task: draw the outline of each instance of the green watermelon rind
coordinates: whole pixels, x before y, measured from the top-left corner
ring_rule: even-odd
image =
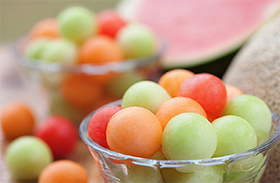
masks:
[[[180,57],[174,58],[175,57],[170,58],[166,57],[162,59],[162,64],[165,69],[171,69],[178,68],[182,67],[189,68],[206,64],[214,61],[230,54],[236,51],[244,45],[251,36],[264,24],[271,19],[280,12],[280,0],[277,5],[269,10],[266,17],[264,17],[256,27],[246,32],[237,39],[229,40],[229,42],[223,44],[212,49],[207,52],[201,53],[196,56],[190,57],[186,55],[181,55]],[[135,12],[138,4],[143,0],[122,0],[117,4],[116,8],[119,13],[124,17],[130,20],[134,21],[133,12]]]

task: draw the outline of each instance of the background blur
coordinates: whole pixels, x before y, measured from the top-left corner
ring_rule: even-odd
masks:
[[[41,19],[49,17],[55,17],[63,9],[73,5],[78,5],[87,7],[90,10],[97,12],[103,9],[113,7],[117,4],[118,0],[0,0],[0,41],[1,43],[5,42],[9,42],[14,40],[27,33],[32,26]]]

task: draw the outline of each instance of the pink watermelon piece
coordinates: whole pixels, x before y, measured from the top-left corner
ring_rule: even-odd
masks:
[[[118,7],[119,11],[124,17],[136,20],[144,23],[151,27],[159,36],[167,40],[168,44],[168,50],[163,59],[163,64],[165,68],[185,67],[190,67],[195,66],[209,62],[228,54],[238,49],[259,27],[279,10],[279,0],[131,0],[133,1],[125,0],[120,3]]]

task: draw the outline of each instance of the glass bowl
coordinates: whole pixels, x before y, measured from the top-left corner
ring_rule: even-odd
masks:
[[[146,80],[157,81],[162,73],[162,66],[160,65],[160,61],[166,49],[166,45],[164,41],[158,41],[160,42],[154,54],[148,57],[128,59],[121,62],[113,62],[102,65],[83,64],[74,66],[64,66],[58,63],[32,59],[24,57],[23,52],[27,39],[23,37],[23,38],[15,42],[13,46],[13,54],[16,61],[23,71],[24,75],[33,85],[39,86],[42,91],[43,96],[47,101],[47,107],[46,115],[53,114],[66,116],[78,124],[81,122],[84,117],[92,111],[110,102],[120,99],[128,87],[134,83],[141,80]]]
[[[267,141],[257,147],[244,152],[225,156],[207,159],[187,160],[162,160],[141,158],[118,153],[102,147],[93,141],[89,136],[87,130],[89,122],[92,116],[97,110],[85,117],[80,125],[80,136],[89,149],[99,169],[100,174],[104,181],[105,182],[147,182],[151,183],[168,182],[222,182],[226,183],[231,182],[259,182],[266,167],[267,161],[270,155],[270,151],[272,150],[280,136],[280,122],[279,118],[276,114],[272,113],[272,127]],[[113,102],[104,106],[117,106],[121,105],[121,100]]]

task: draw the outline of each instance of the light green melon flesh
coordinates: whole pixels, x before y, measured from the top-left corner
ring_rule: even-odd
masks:
[[[240,117],[244,119],[250,123],[256,133],[258,145],[262,144],[264,142],[268,139],[270,131],[271,131],[272,119],[270,110],[266,104],[259,98],[255,96],[251,95],[242,95],[234,98],[227,103],[223,110],[222,115],[222,116],[231,115],[235,115]]]
[[[215,151],[217,146],[217,134],[214,127],[206,118],[199,114],[195,113],[181,113],[170,120],[166,126],[163,132],[162,137],[162,150],[167,159],[174,160],[183,160],[202,159],[211,158]],[[189,171],[187,170],[180,170],[183,171]]]
[[[260,29],[252,38],[248,43],[234,59],[223,77],[224,82],[228,84],[232,84],[240,88],[244,93],[256,96],[262,99],[269,107],[269,108],[279,116],[280,114],[280,50],[280,15]],[[278,141],[272,152],[262,180],[266,182],[272,182],[276,180],[280,181],[280,139]]]
[[[155,166],[148,166],[132,165],[134,166],[125,165],[107,164],[109,165],[112,172],[118,181],[124,183],[163,183],[163,179],[159,167]]]
[[[208,63],[234,52],[235,51],[242,46],[249,37],[265,22],[269,19],[280,9],[279,2],[275,1],[271,1],[263,2],[260,1],[261,10],[257,8],[252,7],[251,11],[257,11],[253,13],[255,13],[259,19],[253,25],[243,30],[239,32],[238,28],[235,27],[223,32],[233,32],[232,36],[228,36],[228,38],[223,40],[223,42],[216,41],[214,37],[211,41],[211,47],[203,48],[198,45],[198,52],[197,50],[193,52],[189,50],[183,51],[177,54],[176,53],[170,54],[167,53],[162,61],[165,69],[171,69],[181,67],[192,67]],[[133,0],[135,1],[121,0],[117,7],[118,11],[125,17],[131,19],[137,19],[140,17],[140,22],[143,15],[138,15],[137,13],[142,4],[146,0]],[[170,18],[166,18],[167,20],[161,16],[156,14],[159,12],[153,12],[154,16],[159,16],[163,22],[171,21],[172,16],[175,22],[176,20],[175,16],[171,13]],[[227,2],[232,4],[233,8],[228,10],[233,10],[241,7],[233,0]],[[198,18],[196,19],[200,20],[199,17],[204,16],[208,12],[200,14],[203,10],[203,3],[200,8],[197,9],[202,11],[200,12],[196,12]],[[207,26],[207,22],[210,25],[205,19],[203,19],[201,25],[205,24],[205,30],[211,32],[211,27]],[[174,31],[182,27],[181,25],[187,24],[188,21],[185,22],[181,21],[181,23],[174,27]],[[177,21],[184,16],[184,13],[179,10],[178,11]],[[213,2],[215,3],[214,8],[218,9],[216,5],[222,4],[217,0]],[[203,40],[195,32],[194,36],[197,36],[198,41]],[[238,18],[235,19],[231,17],[229,17],[234,22],[232,23],[238,22]],[[218,18],[216,21],[209,19],[215,23],[220,20],[223,21],[223,18]],[[190,3],[189,4],[199,7],[201,5],[196,6],[197,3],[198,2]],[[219,9],[223,9],[228,6],[221,5]],[[172,26],[166,23],[160,25]],[[184,30],[188,28],[188,26],[184,26]],[[224,22],[220,24],[226,24],[226,20]],[[145,11],[140,9],[141,13]],[[208,34],[204,33],[202,37]],[[164,29],[161,26],[160,30]],[[196,31],[198,32],[202,30],[201,29]],[[246,2],[243,2],[245,5],[246,7]],[[188,12],[187,7],[185,11]],[[168,10],[161,10],[164,11],[170,11]],[[153,4],[151,1],[149,4]],[[239,11],[245,11],[243,9]],[[190,16],[193,13],[189,13]],[[248,21],[252,21],[249,18]],[[176,1],[171,3],[176,3]],[[261,3],[266,3],[265,5]],[[187,17],[187,12],[185,14]],[[173,6],[172,4],[169,6]],[[236,31],[237,33],[233,33]],[[187,39],[185,42],[187,43]]]
[[[142,81],[140,81],[135,83],[128,88],[124,94],[122,100],[122,105],[120,105],[124,108],[134,106],[142,107],[147,109],[154,113],[155,114],[158,109],[163,103],[171,98],[170,96],[163,87],[162,87],[158,84],[154,82],[146,80]]]
[[[47,144],[42,140],[36,137],[32,136],[22,136],[11,142],[8,147],[6,152],[5,159],[9,170],[14,180],[25,182],[31,182],[37,180],[42,170],[49,164],[53,161],[51,150]]]
[[[40,60],[41,58],[42,53],[49,43],[50,42],[49,39],[45,38],[40,38],[42,39],[37,39],[32,41],[28,43],[25,49],[24,53],[26,57],[37,60]]]
[[[162,168],[161,171],[163,178],[166,183],[208,183],[206,182],[213,183],[221,183],[223,182],[223,178],[224,172],[223,165],[214,165],[212,166],[208,166],[206,167],[202,170],[189,173],[182,173],[173,168]]]

